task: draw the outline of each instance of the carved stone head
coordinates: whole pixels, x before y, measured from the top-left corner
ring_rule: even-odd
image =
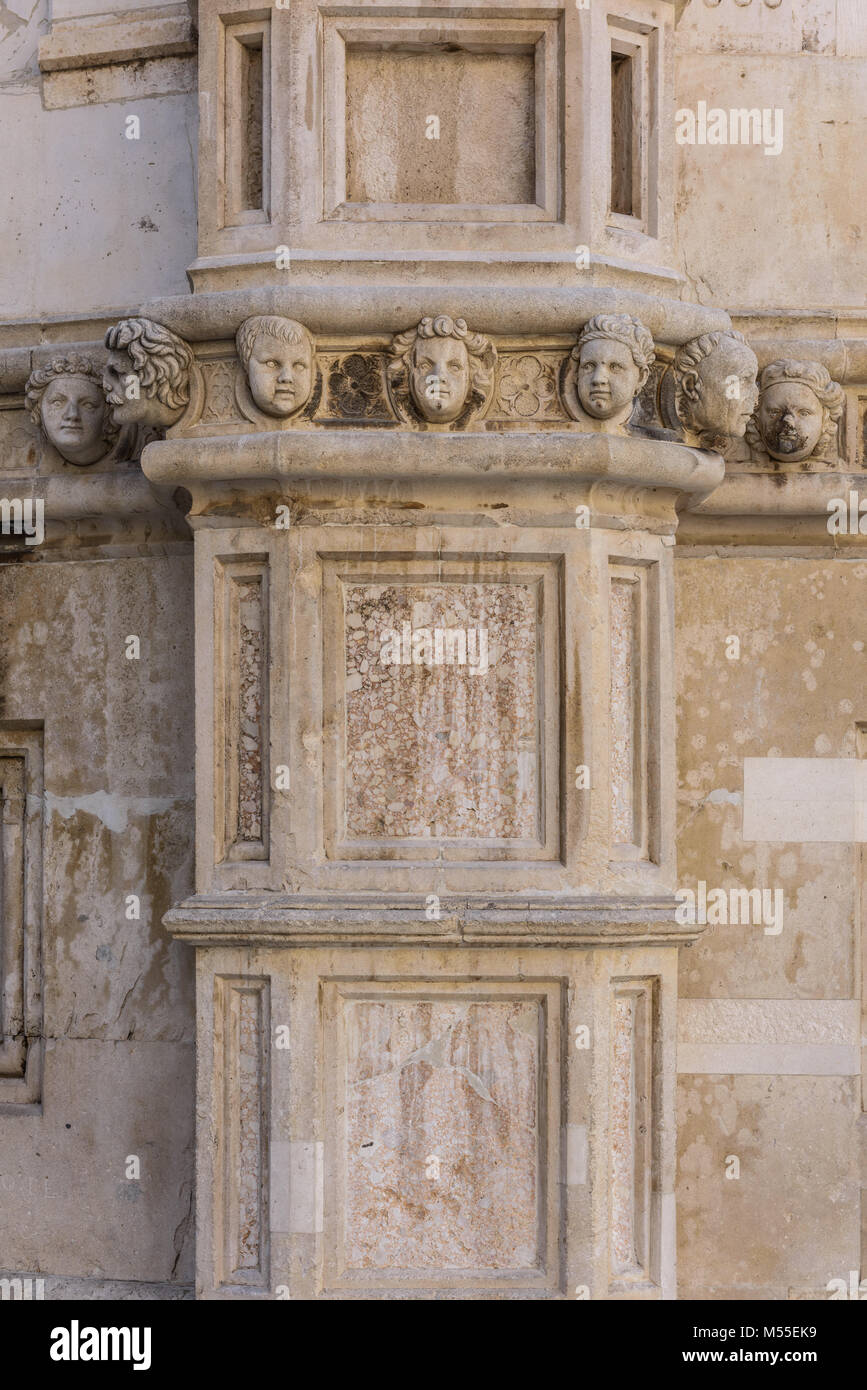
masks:
[[[472,392],[484,399],[492,386],[495,352],[489,339],[480,334],[470,332],[464,320],[441,315],[423,318],[416,327],[396,335],[393,339],[388,371],[391,380],[406,370],[410,394],[414,406],[423,418],[433,423],[452,423],[462,414]]]
[[[741,334],[732,329],[702,335],[679,348],[674,359],[675,394],[677,414],[684,427],[695,435],[704,447],[722,449],[731,439],[743,437],[756,404],[758,393],[756,381],[757,359]]]
[[[148,319],[135,317],[122,320],[106,332],[105,343],[110,353],[103,375],[103,385],[116,425],[137,424],[163,430],[178,422],[190,401],[190,374],[193,363],[192,353],[186,343],[165,327]]]
[[[247,373],[251,396],[257,407],[267,414],[286,419],[301,410],[310,398],[314,382],[314,344],[309,331],[301,324],[288,318],[273,316],[254,316],[244,320],[236,333],[236,344],[239,357]]]
[[[747,439],[754,453],[765,453],[772,459],[784,462],[800,462],[810,458],[832,458],[836,456],[837,428],[843,412],[845,399],[842,387],[832,380],[824,366],[816,362],[782,359],[765,366],[760,378],[758,407],[747,429]]]
[[[594,420],[605,422],[613,428],[625,424],[631,415],[635,398],[645,385],[655,358],[654,344],[650,333],[640,321],[632,316],[599,314],[590,319],[583,329],[572,352],[566,383],[573,379],[581,409]],[[570,403],[571,390],[565,392],[567,407]]]
[[[87,466],[106,456],[112,449],[118,434],[118,427],[114,424],[103,392],[101,372],[92,358],[73,355],[53,359],[46,365],[32,372],[26,384],[26,404],[32,418],[44,435],[66,461],[79,466]]]

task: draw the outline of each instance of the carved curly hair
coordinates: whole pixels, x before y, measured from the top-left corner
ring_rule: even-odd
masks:
[[[133,317],[122,320],[107,331],[104,344],[110,351],[127,351],[141,386],[148,396],[154,396],[169,409],[179,409],[189,404],[190,394],[189,374],[193,364],[193,356],[187,344],[164,326],[145,318]]]
[[[620,314],[612,315],[601,314],[593,316],[584,326],[570,355],[577,363],[584,343],[596,339],[613,339],[622,343],[629,348],[635,364],[642,374],[644,384],[655,360],[655,350],[652,336],[647,328],[636,317]]]
[[[312,356],[314,349],[312,336],[307,328],[299,322],[284,317],[259,315],[250,317],[243,321],[236,332],[236,346],[239,357],[246,371],[257,339],[262,334],[289,344],[306,344]]]
[[[463,318],[452,319],[449,315],[425,316],[416,326],[395,335],[392,341],[388,372],[392,378],[408,366],[408,360],[419,339],[451,338],[464,343],[469,357],[471,389],[483,394],[489,389],[492,380],[494,351],[490,339],[479,333],[469,331]]]

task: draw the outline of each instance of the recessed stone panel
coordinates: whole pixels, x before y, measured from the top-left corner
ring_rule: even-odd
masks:
[[[535,61],[532,47],[512,53],[434,52],[420,48],[394,52],[346,46],[346,190],[348,202],[411,204],[529,204],[535,201]]]
[[[325,1204],[328,1246],[337,1257],[327,1283],[419,1287],[504,1280],[530,1286],[556,1279],[549,1211],[550,1160],[551,1124],[556,1135],[558,1094],[549,1087],[549,1068],[556,1065],[559,986],[549,982],[518,985],[495,981],[447,984],[428,982],[357,983],[331,981],[325,987],[327,1069],[331,1091],[327,1099],[326,1170],[334,1180]]]
[[[538,582],[344,583],[346,765],[344,789],[344,819],[347,839],[538,839],[540,826],[539,641],[540,594]]]

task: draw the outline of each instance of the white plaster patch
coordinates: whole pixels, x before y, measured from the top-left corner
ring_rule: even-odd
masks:
[[[742,794],[738,791],[731,791],[724,788],[716,788],[709,793],[705,798],[706,802],[713,804],[721,804],[742,805]]]
[[[83,796],[58,797],[46,793],[45,802],[47,811],[57,813],[64,821],[79,812],[95,816],[113,833],[122,833],[126,831],[130,817],[145,817],[165,813],[177,803],[178,797],[126,797],[114,795],[103,790]]]
[[[322,1230],[323,1206],[323,1144],[314,1142],[292,1142],[287,1145],[289,1174],[288,1229],[292,1234],[315,1233]]]
[[[830,758],[744,758],[743,837],[745,841],[808,843],[850,843],[867,841],[867,762],[856,759]]]
[[[860,1071],[859,1035],[860,1003],[856,1000],[743,999],[680,999],[678,1006],[678,1072],[706,1074],[811,1075],[857,1075]]]
[[[284,1141],[272,1141],[270,1148],[270,1226],[273,1233],[290,1233],[290,1144]]]
[[[574,1185],[578,1186],[586,1184],[588,1167],[588,1142],[587,1125],[567,1125],[567,1138],[566,1151],[567,1155],[566,1170],[566,1177],[567,1185]]]
[[[678,1047],[678,1074],[753,1075],[856,1076],[860,1074],[860,1054],[858,1048],[845,1046],[781,1045],[776,1046],[683,1044]]]

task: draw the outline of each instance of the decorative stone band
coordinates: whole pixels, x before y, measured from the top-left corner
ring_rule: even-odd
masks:
[[[783,999],[681,999],[678,1004],[678,1072],[682,1074],[746,1075],[822,1075],[857,1076],[860,1072],[860,1005],[858,1000]]]
[[[43,502],[47,533],[52,522],[68,522],[90,517],[139,518],[161,518],[172,529],[187,534],[183,517],[168,492],[154,488],[138,472],[91,474],[83,476],[31,476],[24,478],[10,475],[3,478],[2,489],[4,495],[20,497]]]
[[[287,433],[273,431],[222,439],[172,439],[151,443],[142,454],[142,469],[151,482],[198,489],[219,482],[284,483],[308,480],[383,479],[446,480],[454,484],[471,479],[557,482],[566,479],[624,484],[639,489],[665,489],[698,497],[709,495],[721,482],[725,465],[719,455],[666,441],[554,431],[531,434],[415,434],[376,429],[298,430]]]
[[[162,919],[172,936],[199,945],[289,945],[304,944],[463,945],[475,947],[494,947],[531,942],[537,946],[661,944],[688,944],[698,939],[704,927],[675,922],[676,899],[658,894],[637,905],[635,898],[619,903],[608,896],[559,897],[553,902],[522,900],[516,895],[490,895],[483,908],[465,899],[440,898],[440,919],[427,920],[424,898],[392,893],[318,896],[236,892],[194,896],[173,907]]]
[[[555,333],[574,334],[579,327],[598,314],[627,314],[639,319],[657,342],[677,346],[706,333],[732,329],[727,312],[623,289],[603,287],[560,288],[469,285],[452,288],[417,288],[407,285],[301,285],[289,289],[278,288],[201,293],[155,299],[137,312],[160,323],[191,343],[233,337],[241,321],[252,315],[275,315],[302,321],[315,335],[369,333],[373,327],[386,334],[398,333],[432,313],[454,312],[472,327],[493,334],[540,335]]]

